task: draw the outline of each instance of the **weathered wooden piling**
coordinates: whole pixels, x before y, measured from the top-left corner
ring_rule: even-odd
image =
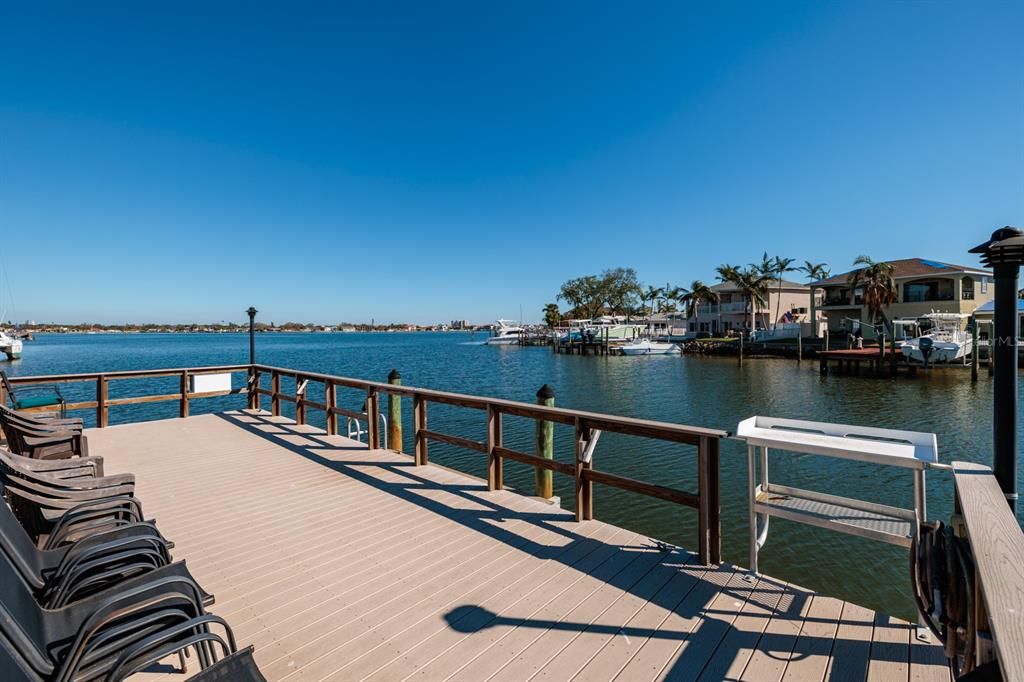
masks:
[[[550,460],[554,458],[553,422],[546,420],[538,419],[536,425],[536,456]],[[553,495],[553,472],[548,469],[535,468],[535,495],[549,500]],[[544,384],[537,392],[536,396],[538,405],[553,407],[555,402],[555,394],[553,390],[548,384]]]
[[[404,451],[403,445],[401,396],[393,393],[389,393],[388,398],[388,412],[389,444],[391,449],[400,452]],[[387,378],[388,385],[401,385],[401,376],[397,369],[392,369]]]
[[[980,353],[978,324],[975,322],[972,327],[971,378],[972,382],[978,382],[978,377],[979,359]]]

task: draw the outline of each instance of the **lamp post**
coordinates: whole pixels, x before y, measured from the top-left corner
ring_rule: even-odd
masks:
[[[993,470],[1012,510],[1016,511],[1017,491],[1016,452],[1016,428],[1018,369],[1017,340],[1018,331],[1017,288],[1019,269],[1024,260],[1024,230],[1007,226],[994,231],[990,240],[969,251],[981,255],[982,262],[994,270],[994,328],[990,345],[990,364],[994,359],[996,370],[993,381]]]
[[[249,318],[249,330],[250,352],[249,365],[255,364],[255,317],[258,311],[254,307],[250,306],[246,312]]]

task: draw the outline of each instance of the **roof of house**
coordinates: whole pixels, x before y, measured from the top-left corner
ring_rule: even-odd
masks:
[[[893,278],[900,279],[921,277],[931,275],[972,274],[987,276],[991,276],[991,272],[978,268],[959,265],[919,258],[911,258],[889,261],[884,261],[894,267]],[[815,282],[815,286],[830,286],[846,284],[850,275],[857,271],[856,269]]]
[[[781,283],[784,290],[789,290],[796,289],[805,291],[809,289],[808,285],[788,280],[782,279]],[[709,287],[713,290],[718,292],[729,291],[738,291],[737,286],[730,282],[723,282]],[[771,279],[769,289],[775,292],[778,288],[780,280],[776,279]]]
[[[986,314],[994,314],[995,306],[994,299],[986,302],[974,310],[975,314],[979,313]],[[1019,313],[1024,313],[1024,299],[1017,298],[1017,309]]]

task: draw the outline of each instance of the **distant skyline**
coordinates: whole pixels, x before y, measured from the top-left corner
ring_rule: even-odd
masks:
[[[716,265],[759,261],[762,253],[828,263],[835,274],[849,269],[860,253],[880,260],[917,257],[977,266],[967,250],[1005,224],[1024,224],[1024,79],[1018,49],[1024,2],[864,2],[719,3],[337,3],[176,5],[161,3],[9,5],[0,28],[0,278],[0,310],[8,320],[115,323],[244,321],[244,309],[255,304],[263,321],[417,323],[523,317],[536,322],[564,280],[614,267],[634,267],[645,284],[713,282]]]

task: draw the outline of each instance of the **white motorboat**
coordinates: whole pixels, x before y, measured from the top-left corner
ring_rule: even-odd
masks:
[[[4,331],[0,330],[0,353],[4,353],[9,360],[19,359],[22,354],[23,343],[21,339],[10,336]]]
[[[931,313],[912,321],[900,321],[904,325],[914,325],[919,330],[917,336],[903,341],[900,347],[904,358],[910,363],[933,364],[946,364],[958,361],[965,361],[973,349],[973,337],[961,328],[962,321],[970,316],[965,314],[953,313]]]
[[[508,320],[498,319],[493,330],[493,335],[484,342],[487,345],[514,345],[519,343],[520,335],[525,329]]]
[[[681,348],[677,345],[673,343],[654,341],[644,337],[619,348],[623,354],[628,356],[643,355],[662,355],[677,354],[681,353]]]

